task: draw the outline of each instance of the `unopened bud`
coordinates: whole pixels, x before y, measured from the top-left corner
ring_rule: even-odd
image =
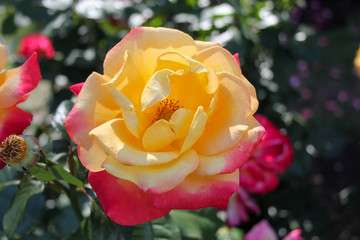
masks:
[[[11,135],[5,139],[1,144],[0,151],[0,160],[19,171],[23,171],[32,167],[37,163],[40,157],[41,153],[41,147],[37,140],[33,136],[29,135]]]

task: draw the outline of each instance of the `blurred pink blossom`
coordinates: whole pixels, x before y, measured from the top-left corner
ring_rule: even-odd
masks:
[[[246,190],[240,187],[237,192],[236,192],[230,197],[227,209],[227,225],[230,227],[234,227],[242,223],[248,222],[249,220],[248,212],[258,215],[262,212],[261,211],[259,207],[256,203],[249,195]]]
[[[268,222],[265,220],[263,220],[259,222],[259,223],[252,227],[252,229],[244,236],[244,240],[277,240],[278,238],[275,232]],[[282,239],[285,240],[304,240],[301,236],[301,230],[299,229],[295,229],[288,234]]]
[[[52,43],[50,39],[46,36],[36,33],[24,36],[21,40],[20,45],[20,54],[27,57],[31,55],[33,52],[37,52],[39,58],[44,57],[51,59],[55,56],[55,51]]]

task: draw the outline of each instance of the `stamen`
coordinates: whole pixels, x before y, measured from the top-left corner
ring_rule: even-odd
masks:
[[[159,102],[157,107],[156,110],[155,116],[152,121],[152,123],[153,123],[161,119],[169,120],[174,112],[180,108],[183,107],[179,105],[179,100],[169,99],[165,99],[160,102]]]

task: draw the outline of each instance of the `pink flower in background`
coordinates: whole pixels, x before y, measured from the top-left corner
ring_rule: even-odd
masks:
[[[255,201],[251,199],[248,193],[259,194],[265,194],[277,188],[279,182],[277,174],[284,172],[287,167],[291,164],[293,156],[293,149],[289,139],[286,135],[282,134],[279,129],[264,116],[258,114],[254,116],[265,128],[266,132],[261,141],[257,146],[254,153],[240,170],[240,188],[230,199],[227,208],[227,223],[229,227],[233,227],[245,222],[249,221],[248,212],[259,214],[260,210]]]
[[[252,227],[252,229],[244,236],[244,240],[277,240],[278,238],[274,230],[266,220],[262,220],[262,221]],[[297,229],[292,231],[287,235],[282,239],[284,240],[304,240],[301,236],[301,229]]]
[[[41,77],[39,66],[37,60],[37,53],[32,54],[26,62],[20,67],[6,71],[2,71],[6,65],[7,53],[6,47],[0,43],[0,117],[0,143],[7,137],[13,134],[21,134],[26,127],[29,126],[32,119],[32,114],[24,111],[16,106],[19,103],[25,101],[28,96],[28,93],[36,87]],[[0,160],[0,169],[6,165]]]
[[[33,52],[37,52],[39,58],[45,57],[50,59],[54,57],[55,53],[55,51],[52,43],[50,39],[46,36],[37,33],[33,34],[27,35],[21,39],[20,48],[20,54],[27,57],[31,55]]]
[[[246,190],[240,187],[237,192],[236,192],[230,197],[227,209],[227,225],[230,227],[234,227],[244,222],[244,223],[249,221],[248,211],[249,212],[256,214],[257,216],[261,211],[259,207],[256,203],[249,195]]]
[[[266,133],[262,139],[255,152],[253,156],[256,162],[265,168],[279,173],[283,173],[288,166],[292,163],[293,155],[293,148],[289,138],[285,135],[281,133],[279,129],[268,119],[264,116],[258,114],[254,117],[265,127]]]
[[[250,159],[240,170],[240,186],[252,193],[261,194],[265,194],[275,189],[278,185],[278,178],[276,172],[267,169],[260,165],[254,158],[250,158]]]

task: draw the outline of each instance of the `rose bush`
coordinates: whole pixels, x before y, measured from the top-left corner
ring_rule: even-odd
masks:
[[[55,51],[52,43],[50,39],[46,36],[36,33],[34,34],[30,34],[25,36],[21,39],[19,51],[21,55],[26,56],[30,56],[36,51],[39,57],[40,58],[45,57],[51,59],[55,56]]]
[[[16,106],[19,103],[23,101],[28,97],[28,93],[36,87],[41,78],[40,69],[37,60],[37,53],[32,54],[26,62],[20,67],[6,71],[1,71],[5,68],[7,57],[7,51],[4,45],[0,44],[0,72],[0,96],[0,143],[7,137],[13,134],[21,134],[25,128],[29,125],[32,119],[32,114],[24,111]],[[4,167],[5,163],[0,160],[0,169]]]
[[[225,208],[229,198],[239,188],[239,169],[248,158],[263,135],[264,129],[253,116],[258,106],[255,89],[242,74],[241,70],[234,57],[226,50],[216,43],[195,41],[188,35],[174,29],[141,27],[132,29],[130,33],[107,53],[104,62],[104,74],[92,73],[84,83],[73,86],[72,91],[79,94],[76,103],[64,122],[66,128],[71,138],[78,146],[79,159],[89,171],[89,181],[106,213],[114,221],[123,225],[133,225],[164,216],[172,209],[197,209],[211,206]]]

